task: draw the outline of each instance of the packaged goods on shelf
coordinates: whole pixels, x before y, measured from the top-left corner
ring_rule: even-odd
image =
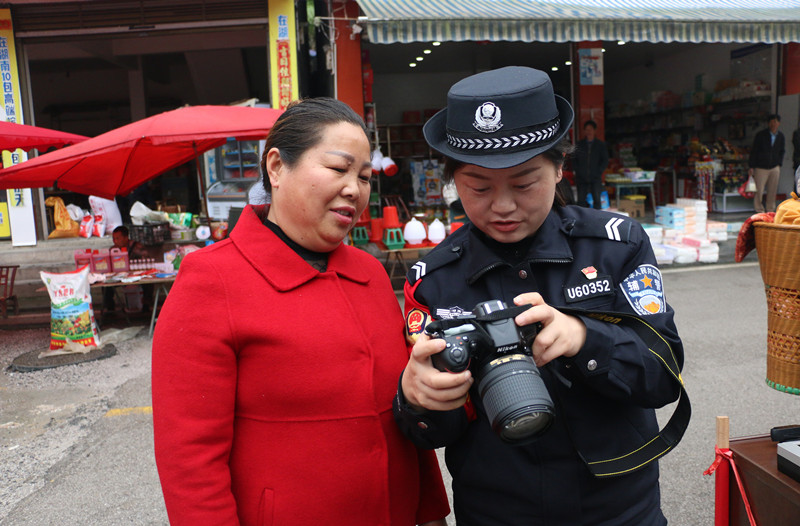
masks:
[[[623,175],[633,182],[650,182],[655,181],[656,171],[645,171],[640,168],[636,167],[630,167],[623,169]]]
[[[692,263],[697,261],[698,257],[698,250],[694,247],[688,246],[681,244],[668,245],[674,249],[675,253],[673,260],[674,263],[681,264]]]
[[[727,241],[728,235],[727,225],[725,222],[715,221],[707,221],[706,227],[706,231],[709,239],[716,242]]]
[[[709,240],[716,242],[723,242],[727,241],[729,237],[727,231],[721,232],[709,232],[708,234]]]
[[[697,222],[691,230],[687,228],[686,233],[689,234],[694,234],[703,236],[707,236],[706,226],[704,222]]]
[[[677,198],[675,204],[680,207],[684,208],[689,213],[693,213],[695,217],[704,219],[707,218],[708,211],[708,205],[706,200],[686,198]]]
[[[681,217],[676,217],[660,216],[656,215],[655,222],[662,225],[666,229],[671,229],[676,230],[682,233],[685,232],[686,227],[686,223],[685,218]]]
[[[709,245],[697,248],[697,261],[704,263],[716,263],[719,259],[719,245],[716,243],[710,243]]]
[[[678,218],[685,219],[686,215],[685,210],[676,206],[668,205],[662,205],[656,207],[656,217],[671,218]]]
[[[694,247],[696,248],[707,247],[711,245],[711,241],[707,238],[696,235],[686,235],[681,239],[681,243],[685,245]]]
[[[662,240],[664,244],[669,244],[675,242],[677,242],[678,238],[682,237],[683,232],[673,228],[663,228],[663,236]]]
[[[658,265],[668,264],[672,264],[673,262],[676,251],[674,248],[667,245],[661,244],[655,244],[652,246]]]
[[[661,244],[663,240],[663,236],[664,230],[662,226],[657,224],[641,224],[650,240],[651,244]]]

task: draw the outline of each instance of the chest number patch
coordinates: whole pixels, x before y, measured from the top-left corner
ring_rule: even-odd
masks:
[[[587,300],[596,297],[614,295],[614,289],[610,275],[600,275],[596,273],[585,273],[579,282],[570,284],[564,286],[564,292],[566,303],[573,303]],[[593,275],[595,277],[588,277]]]
[[[640,315],[647,315],[665,312],[666,308],[663,289],[662,277],[658,268],[649,264],[645,264],[638,267],[622,282],[622,291],[627,300],[636,313]]]

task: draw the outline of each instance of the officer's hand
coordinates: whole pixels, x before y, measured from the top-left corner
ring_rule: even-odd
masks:
[[[560,356],[574,357],[586,342],[586,327],[579,318],[565,314],[546,304],[539,293],[525,293],[514,298],[514,304],[519,305],[530,304],[534,306],[515,317],[515,322],[521,326],[539,322],[544,326],[536,336],[532,346],[533,356],[537,366],[541,366]]]
[[[407,402],[416,409],[424,408],[430,410],[443,411],[456,409],[465,404],[470,385],[474,382],[469,369],[459,373],[442,372],[433,367],[430,356],[443,350],[445,346],[444,340],[439,338],[432,339],[427,334],[421,334],[414,345],[410,358],[402,378],[402,390]]]

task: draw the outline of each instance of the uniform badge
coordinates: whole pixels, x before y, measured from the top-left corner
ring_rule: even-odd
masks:
[[[422,333],[428,322],[428,314],[420,309],[413,309],[406,315],[406,328],[408,335],[414,337]]]
[[[468,315],[472,315],[471,311],[465,310],[458,306],[454,306],[446,308],[440,308],[436,309],[436,319],[452,319],[457,318],[461,316]]]
[[[627,300],[636,313],[642,316],[665,312],[666,308],[661,274],[658,268],[650,264],[643,264],[636,269],[622,282],[622,291]]]
[[[566,303],[573,303],[601,296],[610,296],[614,294],[614,288],[612,280],[609,275],[601,275],[594,266],[588,266],[580,270],[584,278],[580,278],[577,283],[571,283],[564,286],[564,292]]]
[[[492,102],[485,102],[476,109],[475,116],[475,120],[473,126],[478,130],[485,133],[491,133],[500,129],[504,125],[500,122],[501,118],[501,109]]]

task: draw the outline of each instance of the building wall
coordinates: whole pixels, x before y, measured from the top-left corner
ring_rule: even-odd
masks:
[[[606,100],[619,101],[647,98],[651,92],[668,90],[680,94],[695,89],[695,78],[699,75],[704,75],[703,82],[704,88],[712,91],[717,81],[731,78],[731,67],[730,50],[744,46],[740,44],[706,44],[693,49],[653,60],[652,65],[642,64],[605,76]]]

